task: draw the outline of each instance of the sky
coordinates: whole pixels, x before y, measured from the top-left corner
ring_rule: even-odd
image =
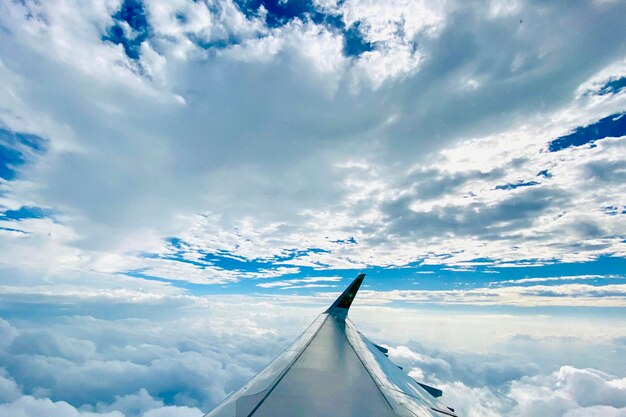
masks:
[[[444,401],[464,416],[626,416],[626,123],[626,3],[619,0],[559,1],[267,0],[6,0],[0,2],[0,416],[135,417],[200,417],[276,357],[360,272],[368,274],[350,313],[353,321],[374,342],[389,347],[390,357],[414,378],[444,389]]]

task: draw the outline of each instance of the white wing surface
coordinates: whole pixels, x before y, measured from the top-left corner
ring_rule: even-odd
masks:
[[[350,306],[365,276],[361,273],[331,306],[314,321],[294,343],[244,386],[232,394],[204,417],[415,417],[457,417],[453,410],[437,401],[441,391],[415,381],[387,358],[386,349],[374,344],[361,334],[347,317]]]

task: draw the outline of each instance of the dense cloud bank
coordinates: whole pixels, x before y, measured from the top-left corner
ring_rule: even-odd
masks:
[[[222,334],[205,322],[167,322],[159,323],[137,319],[113,321],[98,320],[88,317],[68,317],[57,322],[17,329],[7,322],[2,320],[3,345],[0,355],[2,366],[0,397],[4,403],[0,409],[14,416],[18,409],[29,415],[38,415],[38,409],[63,415],[90,415],[95,412],[113,416],[158,416],[162,415],[191,416],[202,415],[199,409],[207,410],[248,379],[285,345],[286,340],[274,334],[255,335],[250,333],[250,327],[240,326],[241,334]],[[188,326],[179,331],[174,327]]]
[[[35,319],[19,318],[0,321],[0,415],[40,417],[47,413],[63,416],[157,417],[167,416],[199,417],[252,376],[289,344],[317,313],[315,309],[299,307],[279,307],[271,303],[247,299],[233,304],[226,303],[214,308],[188,308],[182,317],[156,320],[129,318],[115,320],[85,316],[61,316]],[[390,347],[390,358],[403,367],[415,378],[444,389],[446,402],[465,416],[574,416],[602,412],[617,416],[625,413],[626,383],[621,366],[611,370],[611,359],[606,363],[592,355],[620,357],[625,351],[623,326],[611,321],[596,321],[605,325],[604,330],[588,330],[583,320],[580,329],[573,328],[571,319],[554,317],[551,324],[532,327],[537,317],[509,316],[465,316],[461,319],[432,312],[427,319],[416,312],[364,307],[355,317],[357,324],[374,340]],[[447,339],[441,329],[467,341],[460,348],[454,339],[447,345],[432,340]],[[487,326],[494,337],[484,341],[475,329]]]

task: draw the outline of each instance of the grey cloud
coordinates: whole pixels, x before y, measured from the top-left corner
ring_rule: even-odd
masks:
[[[99,411],[123,410],[127,415],[132,408],[138,413],[139,408],[156,405],[147,395],[155,396],[172,405],[174,401],[180,405],[208,408],[253,375],[252,369],[257,369],[267,363],[273,354],[278,353],[283,340],[266,340],[264,344],[251,343],[251,337],[234,337],[229,340],[232,347],[218,336],[213,336],[208,340],[198,340],[202,352],[178,350],[175,346],[189,337],[183,332],[164,344],[164,339],[154,332],[159,329],[153,322],[147,329],[133,322],[114,326],[122,330],[115,333],[103,333],[104,327],[92,330],[108,339],[109,343],[98,343],[98,350],[93,349],[94,341],[65,337],[50,332],[26,330],[20,333],[8,351],[0,352],[0,360],[11,375],[16,376],[24,393],[29,394],[43,392],[54,401],[67,401],[76,406],[89,404],[98,401],[111,406],[99,405]],[[107,322],[93,321],[92,326],[107,325]],[[158,340],[159,345],[149,344],[150,340]]]
[[[147,411],[155,408],[159,408],[164,406],[163,402],[155,399],[149,394],[145,388],[141,388],[137,393],[133,394],[116,396],[114,401],[110,404],[104,403],[98,403],[94,408],[99,412],[104,412],[119,411],[126,417],[131,417],[140,416]]]
[[[0,347],[0,367],[7,369],[0,379],[1,395],[9,402],[15,400],[16,392],[13,388],[18,385],[22,389],[16,393],[48,398],[55,403],[66,401],[74,407],[100,413],[122,412],[128,417],[141,416],[149,410],[177,406],[172,412],[193,415],[200,409],[206,411],[252,376],[285,347],[305,325],[295,314],[280,315],[275,311],[261,312],[248,318],[233,313],[246,304],[219,305],[225,301],[217,301],[217,306],[200,308],[190,302],[186,305],[186,317],[173,313],[169,318],[137,319],[98,319],[82,316],[64,317],[43,315],[42,322],[32,323],[33,311],[30,318],[18,319],[23,327],[16,327],[5,321],[1,322],[4,333],[13,335],[13,343]],[[104,300],[101,309],[116,307]],[[278,324],[284,330],[279,334],[272,329]],[[188,316],[189,311],[195,311],[202,316]],[[22,398],[22,402],[30,404],[30,400]],[[177,309],[169,305],[166,309]]]
[[[426,51],[427,58],[422,69],[406,82],[396,87],[406,116],[390,130],[391,151],[401,151],[401,155],[394,153],[395,157],[414,158],[425,150],[431,150],[449,138],[467,138],[504,130],[514,121],[518,121],[538,111],[549,111],[563,105],[574,90],[593,72],[624,54],[624,45],[614,33],[624,33],[624,27],[614,13],[624,6],[614,3],[608,7],[599,7],[594,2],[576,3],[576,13],[565,12],[563,3],[518,2],[519,10],[513,15],[484,19],[490,4],[471,2],[451,13],[441,36],[431,40],[420,40],[420,47]],[[462,79],[473,78],[481,83],[476,91],[464,91],[458,87]],[[598,28],[583,31],[577,30],[583,20],[587,22],[597,22]],[[588,62],[593,55],[595,62]]]
[[[94,343],[90,341],[76,339],[58,336],[45,331],[24,331],[15,338],[9,347],[9,352],[18,354],[37,355],[52,357],[58,357],[78,361],[83,361],[95,353],[96,347]]]
[[[355,144],[390,115],[377,105],[379,98],[370,91],[354,95],[344,90],[330,95],[307,75],[312,71],[298,61],[294,51],[287,51],[274,61],[252,65],[218,56],[210,56],[203,61],[181,62],[171,59],[171,89],[185,95],[186,105],[152,100],[124,86],[99,81],[45,58],[37,63],[10,59],[6,64],[17,72],[25,65],[47,74],[45,79],[31,79],[29,87],[20,93],[44,108],[51,117],[68,124],[87,152],[57,154],[53,165],[40,165],[22,174],[28,179],[44,185],[42,195],[49,206],[65,207],[90,223],[80,225],[84,233],[98,233],[98,241],[116,238],[106,227],[129,228],[167,224],[172,214],[193,213],[209,209],[221,213],[226,217],[254,212],[259,216],[287,216],[302,208],[313,208],[341,198],[340,180],[329,167],[336,159],[335,153],[353,152]],[[57,89],[73,90],[79,88],[82,93],[63,99],[56,94]],[[86,246],[94,242],[84,235]],[[102,107],[116,109],[104,113]]]
[[[398,188],[403,190],[410,191],[411,197],[417,200],[428,200],[447,195],[455,195],[459,188],[473,180],[491,181],[502,177],[505,173],[503,169],[498,168],[485,172],[474,170],[452,173],[443,172],[437,169],[431,169],[424,171],[415,172],[409,175],[402,181],[398,184]]]
[[[5,402],[11,402],[20,397],[21,396],[21,392],[17,384],[14,380],[10,378],[8,374],[4,368],[0,368],[0,403]]]
[[[15,338],[18,334],[17,330],[7,321],[1,318],[0,319],[0,348],[6,347],[6,346],[10,345]]]
[[[583,238],[599,238],[607,236],[607,232],[598,224],[595,222],[586,220],[582,220],[572,225],[572,228]]]
[[[584,168],[590,181],[597,183],[608,184],[612,183],[623,184],[626,180],[626,161],[622,160],[614,161],[596,161],[588,163]]]
[[[502,238],[504,233],[511,233],[530,227],[537,216],[557,209],[567,201],[567,195],[563,190],[544,187],[519,190],[509,197],[495,203],[489,204],[477,202],[471,203],[465,206],[451,205],[434,207],[429,211],[414,211],[410,209],[412,198],[400,198],[384,205],[383,210],[389,222],[386,231],[393,235],[428,238],[440,236],[462,236],[466,235],[479,236],[485,239],[491,239]]]

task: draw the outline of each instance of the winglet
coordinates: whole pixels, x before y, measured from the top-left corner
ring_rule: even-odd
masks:
[[[359,274],[337,299],[328,309],[326,312],[345,319],[346,316],[354,298],[366,274]]]

